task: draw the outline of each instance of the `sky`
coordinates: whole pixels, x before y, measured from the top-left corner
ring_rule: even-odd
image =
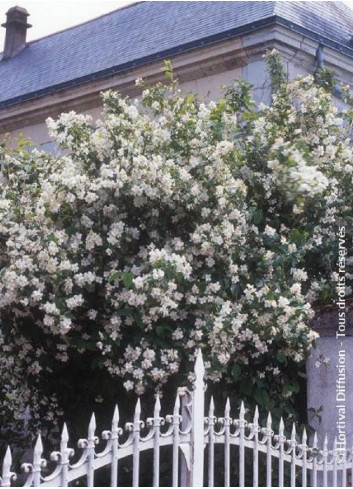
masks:
[[[30,15],[28,21],[32,26],[27,32],[27,40],[29,41],[37,39],[61,30],[81,23],[130,4],[135,3],[133,0],[0,0],[0,25],[6,21],[6,13],[8,9],[16,5],[26,8]],[[5,29],[0,26],[0,53],[3,49],[5,36]]]
[[[30,15],[29,22],[33,27],[28,30],[27,37],[28,42],[58,31],[81,23],[135,2],[132,0],[0,0],[0,24],[6,21],[6,13],[8,9],[16,5],[26,8]],[[0,53],[3,49],[5,33],[5,28],[0,28]],[[348,5],[353,8],[353,0],[342,0]]]

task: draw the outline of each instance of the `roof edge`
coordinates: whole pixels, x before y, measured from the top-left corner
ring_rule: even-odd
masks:
[[[307,28],[294,23],[288,20],[283,17],[276,15],[277,21],[278,24],[284,26],[309,38],[318,42],[327,47],[329,47],[342,53],[350,57],[353,57],[353,46],[350,48],[328,37],[324,36],[312,31]]]
[[[228,40],[273,25],[281,25],[320,43],[353,58],[353,47],[349,48],[331,39],[316,33],[307,28],[298,25],[278,15],[273,15],[251,23],[210,36],[203,38],[163,51],[119,65],[54,85],[0,102],[0,110],[21,103],[37,99],[45,95],[49,95],[68,88],[73,87],[113,76],[118,74],[122,74],[131,69],[141,67],[159,60],[173,56],[186,53],[200,47],[205,47],[216,43],[222,41]],[[135,5],[141,2],[137,2],[129,6]]]

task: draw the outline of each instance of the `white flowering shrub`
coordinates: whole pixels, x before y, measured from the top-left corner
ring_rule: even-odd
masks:
[[[195,95],[183,94],[173,81],[167,86],[142,87],[142,96],[134,100],[109,91],[103,95],[104,110],[100,122],[72,112],[47,121],[51,136],[65,152],[59,157],[40,152],[7,154],[2,176],[0,205],[0,369],[1,381],[0,415],[5,421],[29,408],[32,423],[57,420],[69,388],[73,393],[71,399],[80,400],[80,387],[97,378],[111,379],[94,385],[100,402],[107,395],[106,382],[121,383],[126,390],[141,395],[148,389],[160,389],[170,381],[185,383],[191,372],[196,350],[201,347],[206,361],[208,378],[214,381],[227,380],[236,394],[268,408],[293,410],[292,395],[299,391],[298,372],[316,337],[309,325],[314,306],[333,298],[338,223],[350,224],[353,159],[350,134],[349,111],[339,114],[328,91],[315,84],[312,76],[289,83],[282,83],[269,106],[252,104],[247,83],[240,82],[225,90],[225,97],[208,103]]]

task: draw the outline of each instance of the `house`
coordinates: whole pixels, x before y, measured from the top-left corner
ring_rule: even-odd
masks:
[[[127,94],[135,94],[135,80],[141,76],[151,82],[163,79],[161,68],[163,59],[171,59],[176,74],[185,90],[192,90],[211,98],[220,95],[220,85],[231,83],[235,78],[242,77],[254,85],[254,96],[260,100],[267,100],[269,92],[263,55],[269,49],[276,48],[281,52],[289,77],[314,71],[324,58],[326,66],[335,69],[338,80],[349,84],[353,83],[353,11],[342,2],[228,1],[172,1],[152,2],[146,1],[116,10],[93,20],[26,44],[26,33],[29,27],[27,10],[17,7],[11,8],[7,14],[5,47],[0,64],[0,141],[7,134],[14,145],[19,131],[45,149],[51,148],[44,121],[49,116],[54,117],[64,111],[73,110],[99,116],[101,104],[100,91],[112,88]]]
[[[269,49],[276,48],[281,54],[289,79],[299,74],[314,73],[322,64],[335,70],[338,82],[353,85],[353,11],[342,2],[304,1],[300,2],[272,1],[169,1],[153,2],[145,1],[117,10],[93,20],[26,44],[26,33],[29,27],[27,11],[19,7],[11,8],[7,14],[5,47],[0,64],[0,140],[8,138],[10,144],[16,144],[17,134],[22,133],[42,149],[52,150],[44,119],[71,110],[88,113],[98,118],[101,110],[100,92],[109,89],[116,89],[125,94],[136,95],[135,79],[143,77],[151,83],[163,80],[162,63],[164,59],[170,59],[183,89],[195,91],[208,98],[216,98],[220,93],[220,86],[241,77],[253,84],[255,99],[265,101],[269,99],[270,91],[263,54]],[[327,430],[333,435],[337,415],[335,403],[335,371],[337,348],[334,329],[330,323],[329,333],[319,340],[317,353],[308,363],[309,381],[308,406],[318,408],[324,403],[323,423],[318,427],[321,435]],[[350,375],[347,379],[347,436],[353,435],[353,380]],[[330,358],[332,365],[329,376],[314,367],[321,349]],[[347,358],[353,359],[353,337],[345,337]]]

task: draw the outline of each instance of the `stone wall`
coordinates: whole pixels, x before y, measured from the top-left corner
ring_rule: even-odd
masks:
[[[316,342],[316,348],[312,350],[311,354],[307,362],[307,405],[310,425],[317,431],[319,440],[322,443],[326,433],[328,436],[329,446],[333,443],[338,427],[337,423],[341,420],[345,422],[345,432],[348,444],[350,446],[353,435],[353,305],[348,303],[346,311],[346,337],[335,338],[338,330],[338,309],[332,309],[328,308],[324,311],[318,312],[311,325],[320,335]],[[343,359],[343,351],[344,355],[345,379],[340,381],[339,372],[337,367]],[[313,416],[311,409],[319,410],[319,416]],[[341,388],[336,392],[336,387]]]

